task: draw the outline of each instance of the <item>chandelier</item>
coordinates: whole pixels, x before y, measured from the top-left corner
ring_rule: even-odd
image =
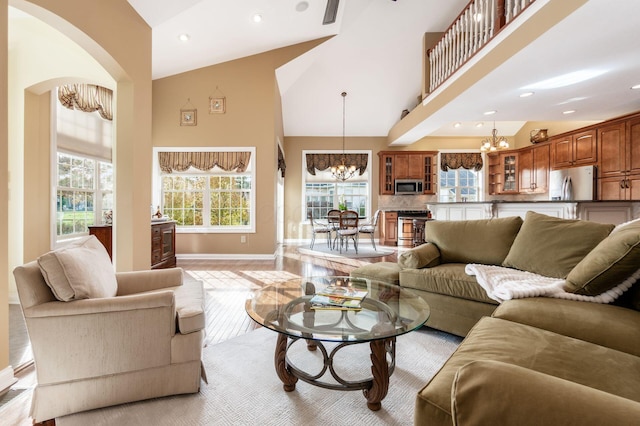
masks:
[[[497,130],[495,127],[495,120],[494,122],[494,126],[491,137],[484,139],[481,144],[481,151],[484,152],[490,151],[491,152],[499,150],[507,149],[509,148],[509,144],[506,138],[502,136],[498,137]]]
[[[356,165],[346,165],[345,148],[345,104],[347,93],[342,91],[341,95],[343,99],[343,108],[342,139],[342,153],[341,164],[335,166],[331,166],[330,170],[333,178],[341,181],[345,181],[354,176],[356,169]]]

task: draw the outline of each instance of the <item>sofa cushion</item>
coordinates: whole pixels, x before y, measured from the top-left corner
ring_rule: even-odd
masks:
[[[431,243],[427,243],[401,253],[398,258],[398,264],[403,268],[422,268],[435,266],[439,264],[440,252],[437,246]]]
[[[496,301],[488,297],[485,291],[477,282],[474,276],[467,275],[465,272],[465,264],[459,263],[448,263],[429,268],[417,269],[405,269],[400,272],[401,287],[451,296],[464,299],[494,304],[498,304]]]
[[[399,271],[402,269],[397,262],[379,262],[375,263],[371,263],[355,269],[350,272],[350,276],[354,277],[363,278],[379,281],[382,281],[389,284],[399,285]]]
[[[617,306],[595,303],[541,297],[507,300],[497,308],[491,316],[532,326],[603,346],[640,357],[640,312]]]
[[[562,219],[537,213],[532,211],[527,211],[524,222],[509,251],[502,265],[555,278],[566,278],[570,271],[597,245],[610,234],[614,226],[587,221]]]
[[[610,235],[603,240],[576,265],[568,275],[564,287],[565,291],[591,296],[596,296],[616,286],[640,269],[640,222],[634,221],[614,230]]]
[[[425,223],[425,240],[436,245],[440,251],[440,263],[476,263],[496,265],[500,265],[508,254],[511,246],[522,224],[522,219],[517,216],[512,217],[492,219],[457,221],[429,221]]]
[[[451,425],[452,386],[456,373],[463,366],[475,360],[491,360],[503,362],[526,368],[636,401],[640,401],[640,383],[637,379],[640,375],[640,357],[526,325],[496,318],[485,317],[478,322],[448,361],[424,388],[418,392],[415,408],[414,424]]]
[[[114,297],[117,292],[117,283],[114,270],[108,254],[105,248],[95,236],[92,235],[81,239],[63,248],[51,251],[39,257],[37,261],[45,281],[57,299],[63,301],[68,301],[80,299]]]

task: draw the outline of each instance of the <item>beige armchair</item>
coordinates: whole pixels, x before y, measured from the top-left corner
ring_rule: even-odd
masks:
[[[96,288],[83,293],[80,288],[89,286],[87,277],[94,276],[96,281],[108,274],[102,253],[95,245],[95,237],[90,237],[80,251],[60,251],[58,260],[69,283],[85,274],[85,279],[67,294],[60,287],[52,288],[48,282],[54,278],[45,256],[14,269],[18,292],[32,346],[38,382],[32,398],[31,417],[38,422],[81,411],[162,396],[198,392],[202,374],[201,357],[204,335],[204,296],[202,282],[195,280],[184,280],[181,268],[123,273],[112,273],[117,288],[114,294],[103,297],[91,297]],[[88,252],[97,253],[99,260],[90,257],[91,265],[70,265]],[[60,301],[60,297],[68,298],[71,293],[71,301]]]

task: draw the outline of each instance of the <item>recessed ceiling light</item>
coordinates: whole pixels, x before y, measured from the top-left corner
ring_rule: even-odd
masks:
[[[254,14],[253,17],[253,21],[257,23],[261,22],[262,20],[262,16],[259,14]]]
[[[563,115],[564,113],[565,115],[575,113],[575,110],[566,110],[568,111],[563,111]]]
[[[490,110],[492,111],[488,111],[484,112],[484,115],[492,115],[496,113],[498,111],[494,110]]]
[[[630,88],[636,90],[639,89],[640,89],[640,84],[638,84],[633,86]]]
[[[309,6],[309,3],[306,1],[302,1],[298,3],[297,4],[295,8],[297,12],[303,12],[307,10]]]
[[[454,125],[455,128],[459,128],[461,125],[461,123],[460,122],[456,122]]]
[[[480,122],[476,124],[477,129],[478,128],[483,127],[484,124],[481,122]]]
[[[178,35],[178,39],[183,42],[189,41],[190,39],[190,35],[185,33]]]
[[[520,94],[519,97],[523,98],[531,96],[535,93],[533,92],[524,92]]]

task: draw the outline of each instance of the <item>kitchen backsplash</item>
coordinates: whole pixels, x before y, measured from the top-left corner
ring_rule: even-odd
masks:
[[[424,210],[427,203],[432,203],[437,201],[437,196],[433,195],[380,195],[378,199],[378,208],[382,210],[388,210],[392,209],[397,210]]]

